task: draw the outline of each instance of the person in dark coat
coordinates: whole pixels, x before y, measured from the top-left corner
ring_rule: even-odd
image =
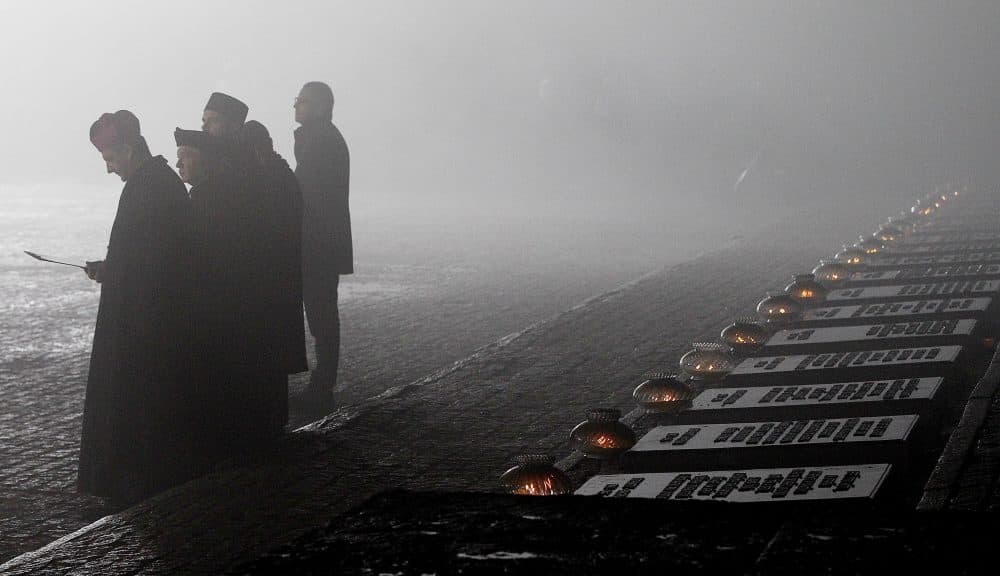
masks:
[[[316,367],[311,376],[306,396],[329,402],[337,379],[340,350],[340,325],[338,309],[338,294],[339,276],[353,273],[353,256],[349,201],[349,152],[344,138],[332,121],[334,98],[329,86],[321,82],[309,82],[303,86],[295,102],[295,119],[300,125],[295,134],[296,175],[301,188],[303,201],[302,253],[303,265],[303,297],[309,328],[316,341]]]
[[[266,392],[269,398],[265,403],[270,409],[265,417],[266,424],[277,431],[282,431],[288,419],[288,375],[306,371],[308,367],[306,357],[302,295],[301,244],[302,199],[298,181],[286,161],[274,151],[272,140],[265,126],[255,120],[244,124],[241,140],[251,153],[252,161],[249,194],[253,195],[256,235],[262,249],[257,258],[258,266],[264,273],[260,283],[262,312],[266,329],[269,365],[265,369]]]
[[[248,186],[246,173],[235,169],[225,156],[228,149],[224,143],[205,132],[177,129],[175,133],[179,172],[183,181],[191,185],[192,270],[196,295],[192,307],[200,321],[194,343],[198,355],[193,363],[199,374],[200,406],[204,407],[203,421],[211,423],[204,433],[203,448],[208,459],[236,455],[252,450],[271,433],[262,421],[265,409],[263,374],[268,371],[265,317],[259,299],[263,272],[259,258],[262,248],[253,223],[258,216],[255,203],[244,193]]]
[[[189,209],[187,190],[162,156],[152,156],[141,133],[138,119],[126,110],[102,115],[90,128],[90,140],[102,155],[109,173],[116,173],[124,182],[104,261],[87,262],[87,275],[102,285],[84,404],[78,486],[80,491],[108,498],[113,509],[126,506],[190,477],[184,436],[190,425],[191,390],[187,371],[189,328],[184,303],[186,299],[185,258],[189,246],[186,234]]]

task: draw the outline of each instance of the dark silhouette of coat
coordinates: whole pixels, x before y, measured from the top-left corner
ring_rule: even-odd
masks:
[[[349,152],[345,141],[339,130],[330,121],[301,125],[295,132],[296,175],[300,184],[303,202],[303,259],[306,266],[329,267],[337,274],[350,274],[354,272],[351,226],[349,210]]]
[[[194,308],[198,320],[194,343],[197,353],[194,363],[197,372],[198,400],[205,426],[203,449],[208,459],[226,456],[252,443],[263,427],[260,422],[262,375],[269,371],[272,363],[266,338],[266,317],[261,306],[263,269],[260,265],[261,241],[257,232],[257,208],[255,198],[246,192],[249,174],[239,166],[221,163],[208,178],[191,189],[193,251],[192,256]]]
[[[272,152],[254,166],[255,173],[250,183],[257,213],[257,235],[261,243],[261,252],[258,259],[260,268],[265,272],[260,284],[269,344],[276,374],[292,374],[307,371],[304,320],[302,310],[302,197],[298,181],[288,164],[280,155]]]
[[[79,468],[79,490],[108,498],[120,504],[133,502],[187,478],[184,435],[190,428],[191,392],[188,375],[189,316],[185,307],[188,198],[184,185],[160,155],[144,162],[124,185],[110,237],[104,268],[85,399]]]

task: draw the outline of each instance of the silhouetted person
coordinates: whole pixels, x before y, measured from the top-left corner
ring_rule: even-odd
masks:
[[[257,257],[258,266],[264,273],[258,285],[265,325],[268,363],[264,368],[264,405],[268,411],[261,416],[270,428],[280,432],[288,421],[288,384],[287,375],[307,370],[303,314],[301,256],[302,199],[298,181],[286,161],[274,151],[272,140],[266,128],[256,120],[244,124],[241,140],[251,153],[252,162],[248,190],[257,214],[254,220],[255,235],[260,242],[261,250]]]
[[[190,418],[190,394],[186,346],[189,336],[185,306],[186,234],[189,209],[187,190],[162,156],[152,156],[141,133],[138,118],[126,110],[102,115],[90,128],[90,140],[102,155],[108,173],[116,173],[124,182],[104,261],[86,263],[88,276],[102,284],[84,407],[79,472],[79,490],[110,498],[111,507],[122,508],[188,477],[184,438]]]
[[[177,166],[182,180],[191,185],[192,272],[195,278],[195,296],[190,306],[198,319],[195,345],[199,353],[193,364],[199,373],[198,383],[200,395],[198,405],[203,407],[205,423],[203,450],[210,457],[236,454],[253,446],[265,433],[259,417],[261,376],[266,348],[263,344],[264,323],[256,295],[256,286],[262,273],[258,268],[259,246],[250,225],[256,216],[252,205],[245,197],[246,176],[225,160],[225,145],[205,132],[176,129],[175,134],[178,159]]]
[[[353,257],[351,227],[349,211],[349,153],[345,140],[332,121],[334,98],[329,86],[320,82],[309,82],[303,86],[295,102],[295,120],[301,125],[295,132],[296,175],[301,187],[303,202],[302,255],[303,261],[303,296],[309,328],[316,341],[316,367],[311,376],[306,396],[329,402],[337,377],[340,348],[340,328],[337,293],[340,274],[353,274]]]
[[[248,106],[241,101],[229,95],[219,92],[214,92],[210,96],[202,114],[202,130],[217,138],[228,139],[235,139],[241,131],[249,110]]]

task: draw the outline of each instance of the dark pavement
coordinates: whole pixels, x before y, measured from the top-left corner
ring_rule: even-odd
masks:
[[[302,431],[252,462],[196,480],[94,524],[46,548],[17,557],[0,568],[3,574],[213,574],[287,543],[384,489],[495,490],[497,477],[518,453],[547,452],[558,458],[569,453],[567,434],[591,406],[632,407],[631,391],[642,373],[657,368],[672,369],[691,342],[712,338],[735,317],[750,313],[765,291],[782,288],[794,274],[810,270],[820,258],[829,257],[841,242],[856,235],[856,222],[817,214],[792,223],[779,234],[765,234],[649,275],[480,349],[476,353],[431,375],[340,411]]]

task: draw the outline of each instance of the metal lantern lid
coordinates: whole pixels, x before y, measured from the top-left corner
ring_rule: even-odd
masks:
[[[835,255],[835,260],[839,261],[852,268],[856,268],[866,266],[870,257],[864,250],[856,246],[848,246],[845,244],[840,252]]]
[[[854,245],[864,251],[868,255],[875,255],[881,253],[885,247],[884,243],[876,236],[867,236],[861,235],[858,242]]]
[[[633,398],[638,406],[650,412],[654,412],[663,414],[680,412],[690,407],[695,392],[686,384],[680,381],[675,374],[663,373],[648,373],[645,380],[636,387],[633,392]]]
[[[635,435],[629,426],[619,420],[622,411],[612,408],[595,408],[588,411],[588,416],[587,420],[577,425],[570,433],[570,439],[574,448],[589,457],[601,459],[612,458],[634,446],[636,439]]]
[[[514,461],[515,465],[502,474],[500,478],[500,484],[507,493],[522,495],[536,495],[543,496],[569,494],[573,489],[572,483],[568,476],[560,469],[554,465],[552,460],[548,455],[538,454],[529,454],[516,457]]]
[[[684,355],[679,362],[679,367],[695,381],[712,381],[721,379],[735,368],[735,361],[724,345],[716,343],[693,343],[693,349]]]
[[[757,313],[763,321],[769,324],[775,324],[779,325],[800,320],[803,312],[803,305],[788,294],[784,292],[768,292],[766,297],[760,301],[757,307]]]
[[[731,325],[722,330],[720,337],[730,348],[734,354],[745,354],[765,345],[770,335],[770,331],[754,317],[737,318]]]
[[[785,287],[785,291],[795,300],[807,307],[815,306],[823,302],[826,298],[828,292],[827,288],[818,282],[813,274],[798,274],[793,277],[793,281]]]
[[[842,262],[834,260],[821,260],[819,265],[814,268],[812,272],[816,280],[822,284],[829,287],[835,287],[840,285],[849,280],[851,272],[848,266]]]

